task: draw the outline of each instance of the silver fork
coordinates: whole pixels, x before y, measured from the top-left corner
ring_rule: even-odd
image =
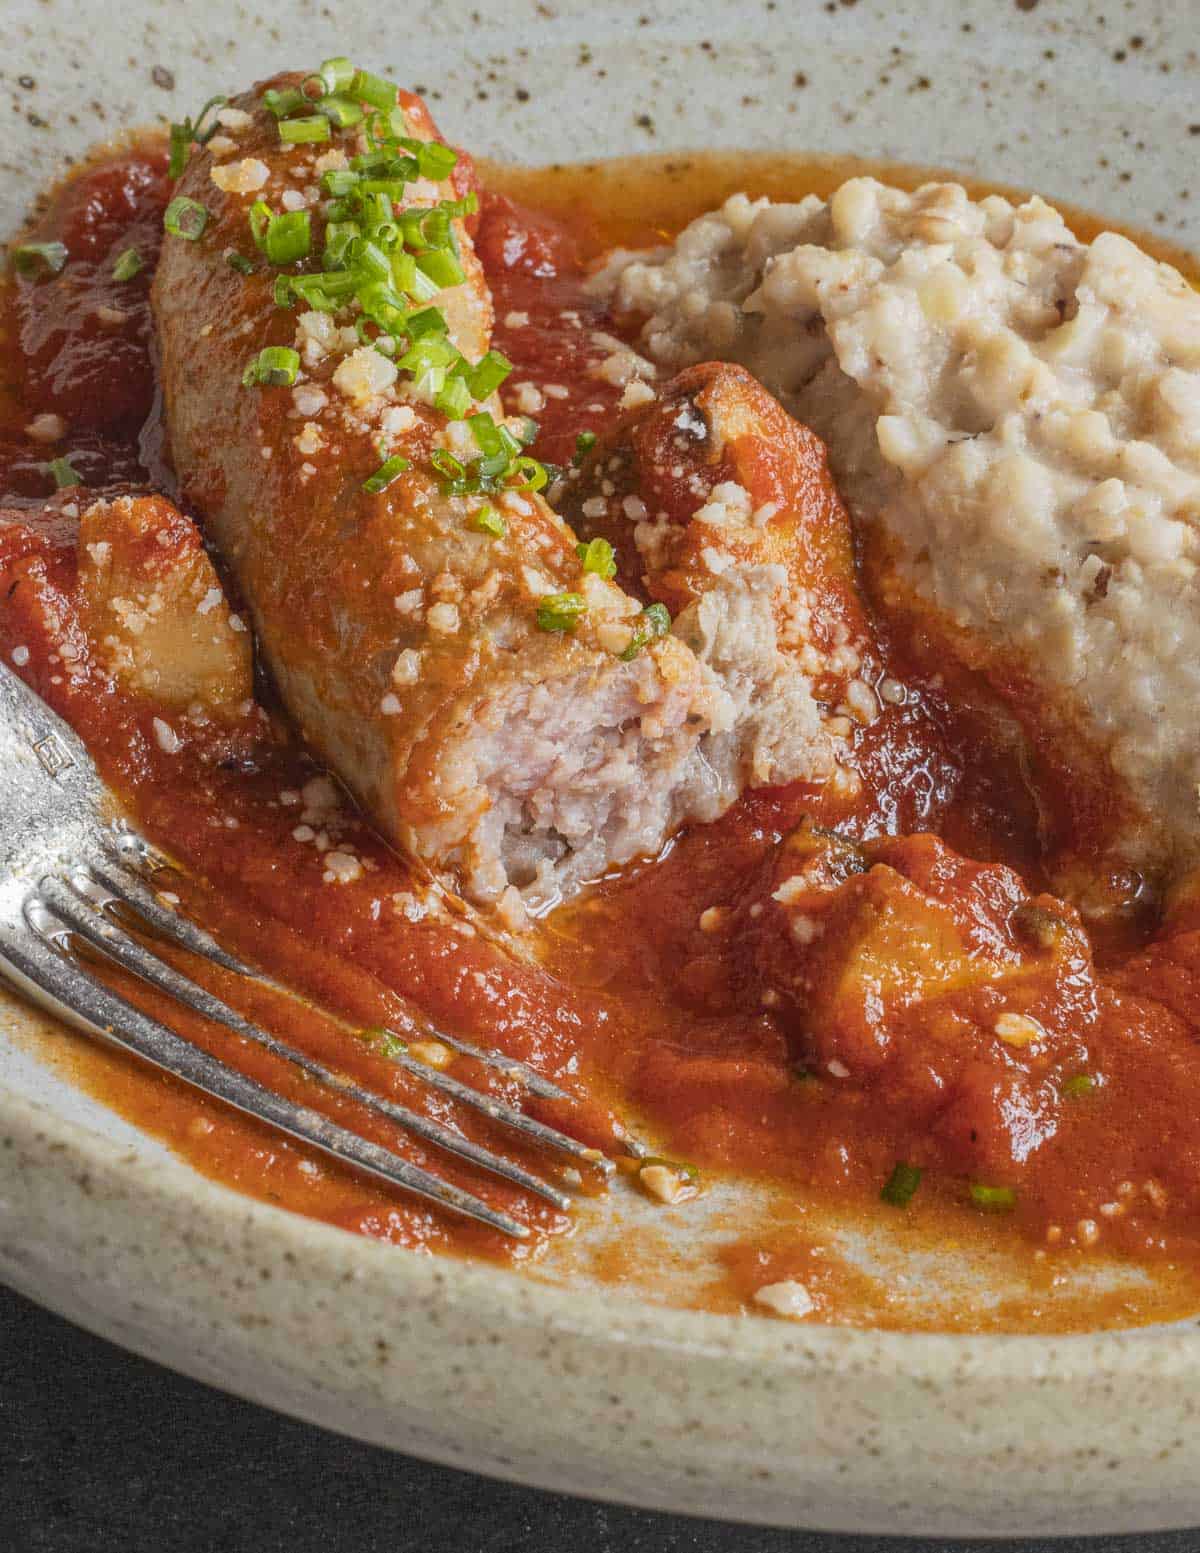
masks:
[[[305,1003],[299,994],[227,953],[206,931],[166,907],[147,881],[172,862],[121,819],[86,749],[73,730],[6,666],[0,662],[0,970],[26,995],[71,1025],[143,1058],[212,1096],[379,1178],[518,1239],[530,1235],[528,1226],[456,1185],[261,1085],[145,1013],[100,981],[77,952],[79,942],[210,1020],[293,1064],[336,1095],[353,1099],[415,1136],[566,1211],[572,1200],[562,1189],[434,1120],[347,1080],[248,1019],[154,952],[123,925],[126,921],[244,979]],[[612,1163],[577,1140],[407,1054],[400,1031],[390,1031],[399,1045],[392,1057],[407,1073],[538,1145],[608,1171]],[[517,1079],[530,1094],[561,1100],[569,1096],[526,1065],[433,1028],[415,1009],[405,1012],[417,1032]],[[320,1017],[354,1028],[324,1008]]]

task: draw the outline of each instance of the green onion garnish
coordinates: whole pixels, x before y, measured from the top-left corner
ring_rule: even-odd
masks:
[[[331,137],[331,127],[329,118],[323,114],[319,113],[297,118],[279,121],[279,132],[281,143],[292,144],[329,141]]]
[[[350,98],[341,96],[328,96],[320,102],[319,112],[327,118],[334,127],[341,129],[351,128],[359,124],[363,117],[363,109]]]
[[[377,494],[387,489],[401,473],[410,467],[410,461],[397,455],[386,459],[375,473],[363,482],[362,489],[367,492]]]
[[[434,406],[451,420],[462,420],[472,403],[472,396],[464,379],[460,376],[452,376],[447,379],[441,391],[435,394]]]
[[[15,246],[10,251],[10,261],[21,275],[32,276],[40,272],[52,275],[60,274],[67,262],[68,252],[65,245],[60,241],[27,243]]]
[[[543,597],[539,602],[536,617],[537,628],[546,632],[572,633],[575,629],[579,618],[587,610],[586,600],[582,594],[575,592],[564,592]]]
[[[1093,1075],[1086,1073],[1081,1073],[1072,1076],[1063,1082],[1062,1089],[1063,1095],[1069,1098],[1079,1098],[1093,1091],[1097,1086],[1097,1080]]]
[[[267,91],[263,102],[278,119],[281,141],[292,144],[331,139],[331,125],[343,130],[361,125],[368,149],[352,157],[348,167],[327,169],[320,181],[329,199],[319,271],[279,278],[274,293],[277,306],[304,306],[324,313],[355,306],[354,328],[364,342],[377,344],[411,380],[410,392],[456,421],[490,396],[513,368],[498,350],[471,364],[450,341],[444,312],[430,304],[444,288],[461,284],[465,278],[455,223],[479,209],[476,194],[408,206],[408,186],[419,177],[443,182],[457,163],[457,153],[443,144],[411,138],[395,83],[354,67],[341,56],[326,61],[298,90]],[[447,494],[469,495],[493,491],[509,480],[522,489],[540,490],[549,476],[540,463],[520,457],[521,444],[506,428],[498,428],[469,469],[453,460],[433,460]],[[280,268],[312,256],[312,235],[307,212],[276,216],[261,198],[250,205],[249,222],[255,244]]]
[[[70,460],[73,455],[68,454],[54,459],[44,466],[54,480],[57,489],[62,489],[83,484],[82,478],[73,467]]]
[[[622,661],[632,661],[650,642],[667,634],[670,630],[671,620],[667,607],[661,603],[655,603],[646,607],[639,618],[641,622],[635,629],[628,645],[619,655]]]
[[[276,119],[281,119],[299,110],[309,106],[308,99],[298,89],[289,87],[282,90],[268,89],[263,96],[263,103]]]
[[[144,268],[144,261],[136,249],[128,248],[119,255],[114,265],[112,273],[113,279],[119,282],[124,282],[130,280]]]
[[[517,488],[522,490],[539,491],[545,487],[549,479],[549,472],[543,464],[527,455],[514,458],[510,471],[512,475],[521,477],[517,483]]]
[[[330,95],[346,91],[351,85],[356,74],[355,66],[347,57],[337,56],[325,60],[320,67],[318,74],[326,93]]]
[[[295,383],[300,367],[300,358],[297,351],[289,347],[266,347],[247,365],[242,378],[243,386],[290,386]]]
[[[265,201],[258,199],[253,202],[248,211],[247,218],[253,240],[260,249],[264,247],[266,234],[273,216],[271,209]]]
[[[470,521],[471,527],[477,531],[496,537],[503,537],[506,532],[506,526],[503,519],[497,510],[490,504],[485,504],[472,514]]]
[[[584,571],[595,574],[604,579],[610,579],[615,575],[617,570],[613,548],[610,542],[603,538],[594,538],[589,542],[576,544],[576,553],[580,560]]]
[[[231,252],[226,257],[226,261],[229,266],[242,275],[249,275],[254,273],[254,265],[249,259],[237,252]]]
[[[416,152],[421,175],[434,182],[442,182],[447,178],[457,163],[458,157],[455,151],[443,143],[432,141],[420,142],[420,149]]]
[[[169,129],[169,152],[168,175],[173,181],[180,177],[187,163],[192,143],[204,145],[214,136],[219,125],[215,116],[212,123],[206,126],[203,122],[211,109],[223,106],[229,100],[223,95],[217,95],[207,100],[194,121],[188,116],[180,123],[171,123]]]
[[[377,109],[389,110],[396,105],[398,88],[395,84],[359,68],[355,73],[347,89],[349,93],[355,100],[368,103]]]
[[[192,241],[198,241],[208,223],[209,211],[196,200],[183,196],[176,196],[169,203],[164,214],[163,222],[165,230],[170,234]]]
[[[272,216],[266,231],[263,247],[269,262],[278,266],[290,264],[308,256],[311,244],[310,215],[306,209]]]
[[[897,1207],[906,1207],[915,1195],[922,1179],[922,1169],[905,1162],[897,1162],[880,1193],[881,1201]]]
[[[469,381],[472,393],[475,399],[481,402],[489,397],[505,380],[514,369],[511,361],[496,349],[490,349],[480,360],[471,371]]]
[[[1016,1193],[1013,1188],[1001,1186],[990,1186],[972,1182],[970,1186],[970,1193],[973,1203],[982,1210],[992,1212],[1005,1212],[1013,1210],[1016,1203]]]
[[[578,433],[572,462],[575,467],[579,467],[596,443],[597,435],[594,431],[588,430]]]
[[[416,262],[418,269],[430,279],[440,289],[451,287],[461,284],[465,279],[465,274],[457,257],[447,248],[436,248],[417,256]]]
[[[407,1053],[408,1045],[383,1026],[373,1026],[362,1029],[358,1034],[358,1038],[368,1045],[375,1047],[386,1057],[398,1057]]]
[[[171,123],[169,129],[169,152],[168,175],[173,180],[180,177],[186,166],[192,141],[192,127],[189,119],[181,123]]]

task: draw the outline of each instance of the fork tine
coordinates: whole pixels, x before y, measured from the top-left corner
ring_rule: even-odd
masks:
[[[187,918],[170,910],[160,902],[153,890],[118,863],[106,856],[91,859],[89,866],[96,877],[111,892],[112,900],[132,908],[160,935],[232,972],[243,975],[252,975],[250,968],[222,948],[210,935]]]
[[[88,974],[61,948],[71,929],[34,897],[25,907],[26,931],[0,920],[0,962],[19,987],[61,1019],[128,1050],[199,1089],[343,1161],[516,1239],[528,1239],[528,1227],[469,1193],[341,1127],[316,1112],[294,1104],[232,1068],[141,1011]]]
[[[100,913],[87,871],[77,868],[66,875],[66,883],[49,875],[38,884],[41,897],[59,919],[125,969],[156,986],[195,1011],[296,1066],[329,1089],[358,1102],[410,1132],[566,1210],[571,1206],[571,1197],[514,1162],[492,1152],[435,1121],[332,1072],[321,1063],[238,1013],[235,1009],[160,958]]]
[[[503,1123],[521,1132],[541,1145],[569,1154],[608,1174],[616,1167],[597,1150],[564,1133],[541,1122],[504,1102],[462,1083],[437,1069],[406,1054],[399,1054],[391,1059],[406,1070],[427,1083],[496,1121]]]
[[[208,934],[187,919],[164,906],[151,889],[122,863],[108,855],[91,862],[92,871],[111,892],[114,900],[140,913],[155,931],[165,937],[239,975],[270,986],[274,990],[295,1000],[304,1001],[295,990],[258,971],[225,950]],[[449,1047],[521,1082],[530,1092],[547,1099],[566,1100],[571,1097],[567,1093],[527,1065],[498,1051],[489,1051],[428,1025],[421,1037],[436,1039]],[[414,1016],[414,1025],[427,1025],[425,1019]],[[128,857],[128,851],[122,848],[121,857]],[[402,1032],[394,1032],[402,1039]]]

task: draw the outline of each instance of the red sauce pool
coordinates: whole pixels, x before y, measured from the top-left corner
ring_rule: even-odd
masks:
[[[1192,1100],[1200,1073],[1187,1007],[1200,956],[1188,947],[1109,986],[1079,1035],[1105,1082],[1100,1094],[1057,1110],[1053,1134],[1023,1163],[1007,1160],[1018,1206],[1003,1217],[978,1212],[944,1144],[887,1088],[848,1091],[798,1072],[776,1020],[738,1005],[736,947],[700,929],[701,910],[730,901],[803,816],[865,836],[934,830],[967,856],[1007,862],[1039,889],[1035,828],[1017,778],[978,721],[928,687],[918,703],[889,710],[859,741],[862,792],[853,799],[801,788],[751,794],[718,824],[683,835],[664,859],[602,883],[541,927],[529,960],[517,963],[464,922],[406,915],[407,869],[353,813],[342,819],[367,867],[361,880],[329,888],[318,852],[292,837],[315,767],[273,712],[167,757],[151,735],[152,708],[124,702],[85,661],[66,676],[42,620],[71,618],[75,572],[71,509],[95,492],[171,490],[158,419],[147,294],[167,192],[162,150],[151,143],[94,162],[53,194],[36,232],[65,242],[71,262],[56,279],[7,285],[0,320],[6,364],[0,407],[0,653],[28,647],[27,677],[81,732],[139,822],[191,871],[174,889],[221,936],[360,1026],[404,1025],[406,998],[435,1023],[533,1062],[577,1098],[539,1113],[611,1152],[620,1117],[651,1131],[663,1153],[695,1163],[706,1183],[728,1174],[755,1179],[853,1222],[889,1222],[879,1188],[900,1158],[926,1166],[919,1204],[904,1215],[908,1241],[1018,1256],[1031,1293],[993,1315],[965,1306],[938,1314],[937,1325],[1063,1327],[1160,1319],[1200,1308],[1200,1125]],[[538,398],[538,457],[568,464],[579,432],[603,427],[621,391],[588,374],[590,337],[616,325],[581,288],[585,262],[614,243],[654,243],[730,192],[825,192],[858,166],[790,158],[702,158],[563,169],[485,169],[488,196],[477,241],[495,293],[498,345],[517,365],[504,394],[511,409]],[[507,1259],[536,1257],[569,1227],[557,1211],[519,1207],[537,1233],[521,1248],[343,1171],[173,1082],[64,1033],[54,1046],[79,1082],[212,1176],[254,1196],[399,1245]],[[735,1310],[763,1283],[796,1276],[815,1293],[820,1319],[921,1326],[921,1318],[889,1312],[854,1271],[798,1233],[759,1223],[730,1238],[703,1302]],[[264,993],[240,1004],[310,1051],[385,1093],[419,1104],[421,1092],[371,1044]],[[320,1100],[284,1067],[197,1021],[190,1034],[245,1067],[508,1207],[515,1200],[337,1100]],[[1102,1253],[1152,1270],[1144,1295],[1046,1298],[1058,1268],[1076,1268]],[[1126,1181],[1137,1199],[1103,1221],[1100,1247],[1079,1231]],[[999,1100],[984,1086],[970,1133],[997,1137]],[[61,415],[69,430],[49,449],[25,432],[36,415]],[[84,488],[56,493],[47,462],[66,449]],[[132,246],[146,265],[131,282],[112,280],[114,258]],[[455,1076],[508,1093],[511,1084],[462,1059]],[[1100,947],[1124,961],[1144,932],[1144,923]],[[611,1276],[636,1283],[636,1248],[625,1248]]]

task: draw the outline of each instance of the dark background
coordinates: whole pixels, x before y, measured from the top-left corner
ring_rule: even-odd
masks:
[[[1058,1541],[928,1543],[746,1528],[611,1507],[497,1483],[360,1445],[224,1395],[121,1351],[0,1287],[0,1553],[386,1553],[662,1553],[985,1553],[1198,1553],[1200,1532]]]

